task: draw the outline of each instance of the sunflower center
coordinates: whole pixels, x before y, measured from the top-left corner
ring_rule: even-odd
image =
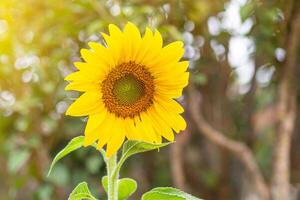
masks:
[[[142,65],[137,64],[133,62],[126,62],[128,63],[123,63],[113,68],[102,83],[102,97],[104,104],[108,111],[120,117],[126,118],[128,117],[133,118],[138,115],[142,112],[146,111],[153,101],[154,91],[154,83],[153,78],[149,71]]]
[[[139,80],[131,74],[130,74],[122,77],[116,81],[113,87],[113,93],[120,104],[125,105],[131,105],[138,101],[144,94],[144,86],[143,82]]]

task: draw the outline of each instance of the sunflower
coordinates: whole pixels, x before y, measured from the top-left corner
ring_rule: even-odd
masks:
[[[126,138],[130,140],[139,140],[154,143],[161,143],[163,137],[170,141],[174,141],[174,135],[173,130],[178,133],[186,128],[186,123],[181,114],[184,110],[180,104],[174,99],[180,97],[183,89],[188,83],[189,72],[186,72],[188,65],[188,61],[180,61],[184,51],[182,42],[178,41],[171,43],[164,47],[161,34],[156,30],[153,33],[148,27],[142,37],[137,27],[132,23],[128,22],[123,31],[113,24],[109,24],[109,35],[102,33],[106,46],[91,41],[88,44],[91,49],[81,49],[81,56],[85,62],[75,62],[74,64],[78,71],[70,74],[64,79],[71,82],[66,86],[66,90],[73,90],[84,92],[76,101],[72,103],[66,112],[66,115],[77,116],[88,116],[88,119],[84,134],[85,134],[84,146],[92,145],[97,141],[97,148],[101,149],[106,144],[106,152],[108,157],[116,153]]]

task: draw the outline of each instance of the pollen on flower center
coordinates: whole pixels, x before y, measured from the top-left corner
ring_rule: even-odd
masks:
[[[102,83],[102,98],[105,105],[109,112],[116,114],[116,115],[124,118],[128,117],[132,118],[138,115],[142,112],[147,110],[147,108],[151,105],[153,101],[154,91],[154,85],[153,78],[149,71],[144,67],[146,66],[139,65],[133,62],[126,62],[128,63],[123,63],[113,68],[106,78]]]

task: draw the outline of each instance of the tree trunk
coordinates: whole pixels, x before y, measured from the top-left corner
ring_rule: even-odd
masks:
[[[287,56],[283,68],[282,76],[279,88],[278,116],[279,118],[278,130],[276,140],[274,147],[273,157],[273,173],[271,186],[272,198],[274,200],[287,200],[291,199],[290,176],[290,157],[291,139],[295,124],[296,112],[297,108],[296,99],[296,87],[294,86],[295,76],[294,78],[296,64],[297,60],[297,51],[300,38],[300,3],[296,1],[294,6],[288,27],[286,45]]]
[[[197,92],[195,88],[190,84],[188,90],[189,94],[188,103],[190,107],[189,111],[199,133],[201,134],[207,139],[214,144],[226,150],[234,155],[244,165],[256,188],[257,192],[261,199],[266,200],[270,199],[269,189],[259,168],[252,152],[243,142],[235,141],[227,137],[221,132],[215,129],[205,120],[201,114],[200,107],[200,96]]]

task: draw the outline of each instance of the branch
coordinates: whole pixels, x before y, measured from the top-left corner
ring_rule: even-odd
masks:
[[[295,71],[297,59],[298,48],[300,40],[300,4],[298,1],[298,5],[294,5],[294,9],[291,16],[287,34],[286,35],[286,46],[287,56],[284,65],[281,81],[279,85],[279,91],[278,110],[279,122],[275,147],[273,151],[273,165],[272,188],[272,195],[274,200],[289,199],[291,198],[290,193],[290,157],[291,139],[295,124],[296,112],[297,106],[296,99],[297,95],[294,83],[295,79]],[[294,1],[294,4],[297,4],[297,1]]]
[[[183,149],[186,143],[188,142],[190,135],[188,128],[187,129],[177,136],[175,145],[171,145],[170,151],[170,155],[171,169],[172,177],[175,187],[181,190],[186,191],[186,181],[184,169],[184,151]]]
[[[189,109],[191,116],[195,123],[197,129],[198,129],[199,133],[203,135],[207,139],[214,144],[222,148],[235,155],[237,159],[238,159],[243,163],[254,183],[261,198],[264,199],[269,199],[269,192],[267,184],[265,182],[262,174],[251,151],[244,143],[236,141],[226,137],[223,133],[213,128],[203,117],[200,112],[200,95],[190,83],[189,90],[189,94],[188,103],[190,108]]]

